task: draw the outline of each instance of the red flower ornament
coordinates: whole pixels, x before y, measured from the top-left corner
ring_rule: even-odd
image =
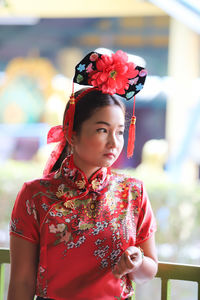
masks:
[[[136,77],[138,75],[139,71],[135,69],[135,64],[132,62],[128,62],[128,57],[126,53],[121,50],[116,51],[118,52],[112,54],[111,57],[107,55],[103,55],[97,60],[96,65],[96,71],[91,73],[90,81],[93,86],[96,87],[104,93],[113,94],[117,93],[123,95],[129,87],[129,79]]]

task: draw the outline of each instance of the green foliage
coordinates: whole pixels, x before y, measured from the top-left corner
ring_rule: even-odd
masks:
[[[17,194],[21,188],[24,182],[41,176],[42,174],[42,166],[38,163],[31,161],[18,161],[10,160],[5,163],[1,165],[0,172],[0,201],[1,205],[0,216],[0,227],[4,224],[9,222],[11,213]]]

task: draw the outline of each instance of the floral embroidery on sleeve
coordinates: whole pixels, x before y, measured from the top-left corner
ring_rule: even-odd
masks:
[[[37,220],[37,212],[34,202],[31,206],[31,204],[29,200],[26,200],[26,205],[27,213],[30,215],[34,214],[33,215],[35,220]]]

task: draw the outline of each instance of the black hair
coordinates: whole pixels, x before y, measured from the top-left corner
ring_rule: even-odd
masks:
[[[75,93],[75,98],[76,98],[82,93],[83,93],[83,97],[82,95],[79,100],[76,102],[74,118],[73,130],[77,135],[80,133],[83,122],[87,120],[94,114],[96,110],[103,107],[108,106],[116,105],[120,107],[125,115],[125,106],[118,96],[106,94],[103,94],[101,91],[94,89],[89,90],[87,93],[84,94],[84,91],[87,91],[88,89],[85,88],[80,90]],[[67,141],[66,140],[66,144],[60,156],[53,167],[51,171],[55,171],[59,169],[61,165],[63,160],[70,154],[71,150],[71,148]],[[68,102],[64,113],[63,122],[63,129],[66,125],[65,122],[65,116],[69,108],[69,102]]]

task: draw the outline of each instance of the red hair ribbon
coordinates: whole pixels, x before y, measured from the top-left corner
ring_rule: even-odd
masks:
[[[45,176],[49,174],[51,171],[56,162],[60,156],[66,144],[66,139],[67,137],[69,143],[71,143],[71,139],[73,131],[74,118],[75,110],[75,104],[85,95],[91,91],[97,89],[95,88],[89,88],[81,93],[75,98],[74,95],[74,84],[73,86],[73,90],[72,94],[70,98],[69,108],[66,114],[64,122],[64,129],[62,125],[52,127],[49,131],[47,137],[47,141],[48,145],[49,143],[60,142],[52,152],[48,160],[44,169],[43,175]]]
[[[63,131],[63,127],[60,125],[56,126],[55,126],[50,129],[47,135],[47,144],[57,142],[63,141],[61,140],[65,139],[65,136]]]
[[[87,94],[92,91],[98,89],[96,88],[91,88],[91,87],[87,89],[82,92],[75,98],[74,93],[74,82],[73,84],[73,91],[71,97],[70,96],[69,108],[66,114],[64,122],[64,127],[66,127],[66,132],[69,144],[70,142],[71,144],[71,139],[73,132],[74,119],[75,111],[75,106],[78,101]]]
[[[60,156],[66,144],[66,138],[65,134],[61,125],[57,126],[55,126],[50,129],[47,135],[47,141],[48,145],[50,143],[59,142],[55,149],[51,152],[50,156],[48,159],[43,172],[43,176],[47,176],[51,171],[56,162]]]

